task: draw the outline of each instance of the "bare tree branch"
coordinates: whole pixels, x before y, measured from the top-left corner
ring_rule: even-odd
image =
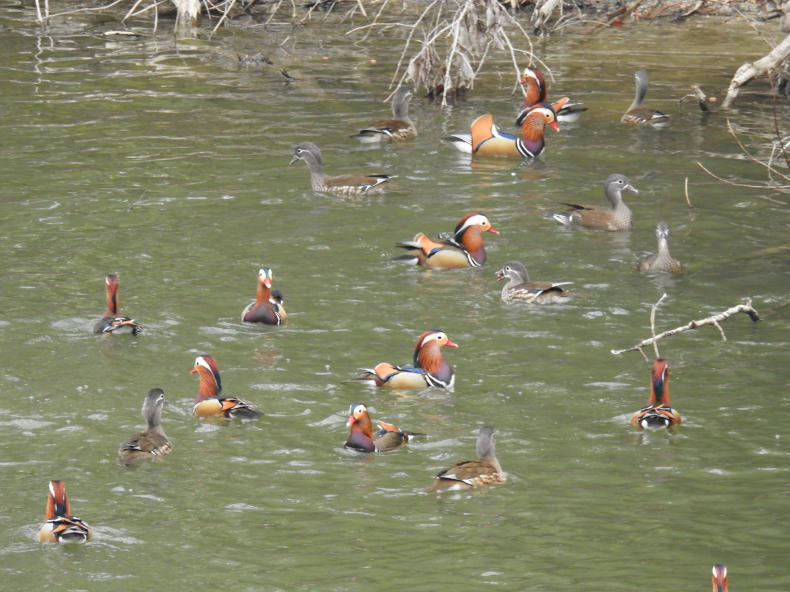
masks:
[[[745,313],[755,322],[760,320],[759,313],[751,306],[751,299],[747,299],[745,303],[730,308],[722,312],[700,320],[692,320],[688,324],[666,331],[643,340],[634,346],[625,349],[617,350],[614,349],[610,350],[613,355],[620,355],[624,353],[637,350],[641,352],[643,347],[654,344],[660,339],[707,325],[715,325],[719,330],[723,340],[726,341],[726,336],[719,323],[733,315],[739,313]],[[663,294],[660,300],[654,305],[651,311],[651,327],[654,319],[655,310],[664,298]]]

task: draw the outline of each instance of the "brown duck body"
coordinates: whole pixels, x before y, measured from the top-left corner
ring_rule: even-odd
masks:
[[[378,193],[389,190],[401,190],[387,183],[394,175],[377,174],[373,175],[344,175],[329,177],[324,173],[321,152],[317,145],[311,142],[304,142],[297,145],[294,150],[294,155],[289,164],[292,164],[298,160],[303,160],[309,169],[311,181],[311,186],[314,191],[330,192],[342,195],[357,196],[374,193]]]
[[[629,190],[638,194],[637,189],[632,185],[626,176],[619,174],[611,174],[604,183],[605,195],[613,207],[605,208],[597,206],[566,203],[571,209],[564,213],[555,213],[552,217],[556,220],[566,225],[578,225],[587,228],[612,231],[630,229],[632,225],[632,212],[624,202],[622,196],[622,190]]]
[[[379,120],[350,137],[355,137],[364,142],[393,141],[403,141],[417,136],[416,128],[408,113],[409,103],[414,95],[410,88],[400,87],[393,96],[392,107],[393,119]]]
[[[54,480],[49,482],[49,490],[45,522],[40,529],[38,536],[40,542],[66,543],[73,542],[85,542],[92,540],[92,529],[78,517],[71,515],[70,505],[65,490],[65,483],[61,480]]]
[[[222,385],[217,363],[213,356],[202,355],[197,357],[191,373],[197,373],[199,377],[199,392],[196,398],[193,413],[196,417],[203,418],[217,417],[254,419],[264,415],[251,404],[237,397],[230,395],[222,395]]]
[[[349,409],[349,416],[347,424],[350,428],[349,435],[344,446],[363,452],[380,452],[395,449],[408,442],[410,435],[416,435],[412,432],[405,432],[391,424],[379,422],[379,429],[374,436],[371,419],[365,405],[361,403],[353,403]]]
[[[668,389],[668,368],[666,359],[656,359],[654,363],[650,388],[651,392],[647,405],[635,413],[631,419],[631,424],[636,427],[643,428],[660,428],[665,427],[670,428],[682,422],[681,416],[671,406]]]
[[[108,274],[105,278],[105,287],[107,307],[102,317],[94,326],[93,332],[99,334],[132,334],[136,336],[141,333],[143,329],[142,325],[131,318],[120,314],[118,299],[118,279],[116,274]]]
[[[413,359],[414,367],[398,366],[385,362],[380,363],[371,369],[365,369],[363,374],[351,380],[372,383],[379,387],[383,386],[400,389],[423,389],[429,387],[450,388],[454,386],[455,376],[452,368],[443,357],[441,350],[443,346],[458,347],[455,343],[450,340],[444,332],[436,330],[431,330],[423,333],[418,340],[415,349]]]
[[[572,295],[561,287],[571,282],[563,282],[559,283],[530,281],[526,267],[520,261],[509,261],[504,264],[503,268],[496,272],[497,279],[509,279],[501,293],[501,301],[508,303],[564,303],[571,299]]]
[[[646,107],[643,102],[647,91],[648,81],[647,70],[641,69],[635,72],[635,96],[630,106],[621,118],[621,122],[639,125],[649,125],[655,127],[664,127],[669,121],[669,115],[659,111]]]
[[[477,213],[471,213],[462,218],[455,228],[452,238],[436,241],[429,238],[423,233],[418,233],[412,240],[399,243],[398,247],[406,249],[407,253],[395,259],[405,261],[415,265],[424,265],[440,269],[451,269],[482,266],[487,258],[483,241],[483,232],[499,234],[485,215]]]
[[[495,454],[493,428],[484,425],[480,430],[476,447],[478,460],[472,460],[459,462],[437,474],[434,483],[425,491],[429,493],[448,490],[461,490],[482,487],[487,485],[506,482],[506,477]]]
[[[153,460],[169,454],[173,447],[162,427],[161,422],[162,409],[165,399],[163,389],[155,388],[150,390],[143,403],[141,413],[143,418],[147,423],[147,429],[125,440],[120,446],[118,453],[118,463],[124,466],[135,464],[147,460]]]
[[[651,255],[642,260],[638,267],[639,271],[643,273],[656,273],[661,272],[674,273],[678,273],[682,271],[682,266],[679,260],[671,256],[668,245],[669,227],[667,223],[662,221],[658,223],[656,228],[657,246],[657,253]]]

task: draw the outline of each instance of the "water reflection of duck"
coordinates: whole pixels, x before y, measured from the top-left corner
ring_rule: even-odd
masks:
[[[650,125],[654,127],[664,127],[669,121],[669,115],[659,111],[646,107],[643,102],[647,91],[648,81],[648,75],[646,70],[640,69],[635,72],[635,96],[633,101],[628,109],[621,118],[621,122],[628,123],[633,123],[639,125]]]
[[[417,137],[417,131],[413,121],[409,117],[409,102],[414,96],[412,90],[406,87],[400,87],[393,96],[392,107],[393,119],[379,120],[352,136],[363,142],[376,142],[389,140],[396,141],[401,141]]]
[[[344,195],[357,196],[372,193],[376,193],[395,188],[387,183],[394,175],[381,174],[363,175],[344,175],[329,177],[324,173],[321,152],[317,145],[311,142],[302,142],[295,147],[293,156],[288,165],[302,159],[306,164],[310,173],[312,191],[331,192]]]
[[[271,269],[267,267],[261,267],[258,273],[257,284],[256,301],[248,305],[242,312],[242,321],[249,322],[259,322],[274,325],[280,325],[286,322],[287,318],[287,314],[284,308],[282,294],[276,290],[272,290],[272,280],[273,278]]]
[[[537,157],[545,148],[544,134],[546,125],[557,131],[556,112],[568,101],[567,96],[554,103],[538,103],[525,111],[521,124],[521,137],[501,132],[495,124],[491,114],[482,115],[473,121],[470,127],[470,134],[453,134],[443,139],[463,152],[483,156],[503,156],[527,158]]]
[[[222,386],[217,363],[214,357],[209,355],[201,355],[196,358],[191,374],[197,373],[199,377],[199,392],[196,398],[193,410],[194,415],[201,418],[212,417],[219,417],[232,418],[236,417],[254,419],[262,415],[253,405],[237,397],[230,395],[222,395]]]
[[[525,96],[524,101],[519,110],[516,120],[516,125],[521,126],[523,120],[530,108],[536,104],[548,101],[548,88],[542,73],[539,69],[532,67],[528,67],[524,69],[520,82],[525,88]],[[559,122],[574,122],[578,120],[582,112],[586,111],[588,107],[581,107],[582,103],[569,100],[556,112],[556,120]]]
[[[453,386],[455,377],[452,368],[443,357],[441,348],[445,346],[457,348],[457,344],[450,340],[444,332],[437,330],[431,330],[423,333],[418,340],[415,347],[413,359],[414,367],[399,366],[384,362],[377,364],[373,369],[365,369],[363,374],[352,379],[356,381],[367,382],[380,386],[386,386],[402,389],[420,389],[430,387],[439,387],[448,388]]]
[[[607,208],[591,205],[584,205],[562,202],[572,208],[568,211],[563,213],[556,213],[552,215],[555,220],[566,225],[576,224],[583,227],[613,231],[628,229],[632,226],[632,212],[624,202],[622,196],[622,190],[629,190],[638,194],[637,190],[625,175],[619,174],[612,174],[605,180],[604,185],[605,195],[613,207]]]
[[[350,429],[348,438],[343,446],[364,452],[380,452],[394,449],[408,442],[411,435],[417,435],[413,432],[406,432],[389,423],[377,422],[380,429],[374,434],[372,430],[372,422],[366,405],[359,403],[352,403],[349,409],[349,417],[347,423]]]
[[[45,522],[39,532],[39,541],[64,543],[71,542],[84,542],[92,539],[92,529],[78,517],[72,515],[68,498],[66,494],[64,480],[52,480],[49,484],[49,490]]]
[[[119,308],[118,297],[118,279],[116,274],[108,274],[105,278],[105,287],[107,308],[101,319],[94,325],[94,333],[117,334],[130,334],[137,335],[141,333],[143,329],[142,325],[129,317],[121,315]]]
[[[668,389],[668,367],[666,359],[658,359],[654,361],[650,389],[650,395],[647,405],[635,413],[631,419],[631,424],[640,428],[651,428],[672,427],[682,422],[681,417],[678,412],[671,407]]]
[[[485,215],[478,213],[470,213],[460,220],[454,230],[452,237],[438,241],[431,240],[423,233],[419,233],[410,241],[405,241],[396,245],[408,250],[407,254],[397,257],[396,260],[406,261],[416,265],[425,265],[436,268],[447,269],[469,267],[477,267],[485,263],[486,257],[482,234],[485,232],[499,234]]]
[[[118,453],[118,463],[125,466],[148,460],[152,460],[171,453],[173,447],[162,427],[161,422],[162,409],[165,399],[163,390],[159,388],[152,388],[145,398],[141,410],[141,414],[148,427],[142,432],[130,437],[121,444]]]
[[[437,474],[435,482],[425,491],[429,493],[447,490],[461,490],[480,487],[492,484],[505,482],[506,477],[495,454],[493,428],[484,425],[480,429],[476,447],[478,460],[459,462]]]

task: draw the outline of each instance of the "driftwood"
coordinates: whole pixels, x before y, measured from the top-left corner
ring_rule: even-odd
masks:
[[[693,329],[707,325],[714,325],[719,331],[723,341],[726,341],[726,336],[720,324],[719,323],[736,314],[742,312],[748,314],[751,319],[755,322],[760,320],[759,313],[751,306],[751,299],[747,299],[744,303],[730,308],[722,312],[700,320],[693,320],[686,324],[664,332],[655,335],[654,328],[655,311],[666,296],[665,293],[651,309],[651,326],[653,329],[653,336],[644,340],[633,346],[625,349],[617,350],[610,350],[612,354],[617,355],[632,351],[639,351],[644,356],[643,347],[650,345],[654,345],[657,354],[657,349],[656,342],[665,337],[667,337]]]
[[[764,74],[778,67],[780,63],[790,55],[790,35],[789,35],[768,54],[762,58],[752,63],[745,63],[738,68],[728,88],[727,95],[722,104],[722,108],[728,108],[738,95],[740,87],[753,78]]]

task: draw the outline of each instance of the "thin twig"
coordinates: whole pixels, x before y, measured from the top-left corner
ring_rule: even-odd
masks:
[[[643,340],[637,344],[628,348],[619,350],[610,350],[613,355],[619,355],[628,352],[637,350],[641,351],[641,348],[654,343],[663,338],[687,331],[693,329],[712,324],[718,327],[724,341],[726,337],[719,323],[733,315],[741,312],[749,315],[752,321],[756,322],[760,320],[759,313],[751,306],[751,299],[747,299],[745,303],[730,308],[722,312],[700,320],[692,320],[688,324],[680,326]]]
[[[651,307],[650,320],[651,330],[651,334],[653,341],[653,345],[656,357],[657,360],[661,357],[658,349],[656,337],[655,326],[655,318],[657,309],[663,301],[667,296],[667,293],[663,293],[659,300]]]
[[[719,176],[708,169],[698,161],[695,163],[704,171],[712,177],[720,181],[733,186],[751,188],[776,190],[783,192],[790,189],[790,185],[781,185],[777,186],[765,185],[756,185],[732,182]]]
[[[685,199],[689,209],[693,209],[694,207],[691,203],[690,201],[688,187],[688,178],[686,175],[684,185],[685,195]]]

